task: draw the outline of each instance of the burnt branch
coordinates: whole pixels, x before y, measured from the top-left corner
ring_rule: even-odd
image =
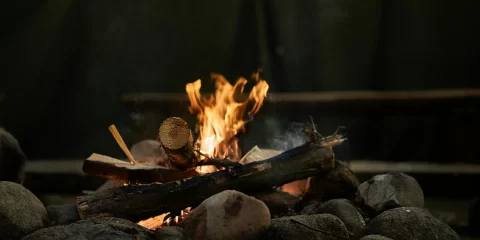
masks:
[[[198,166],[214,166],[218,168],[222,167],[226,168],[231,167],[240,167],[243,165],[239,163],[231,160],[225,159],[218,159],[208,158],[204,160],[202,160],[195,165]]]
[[[310,115],[310,119],[312,124],[312,129],[304,128],[303,131],[309,138],[311,142],[322,146],[328,148],[332,148],[339,145],[349,139],[345,138],[346,134],[340,134],[339,131],[345,129],[345,128],[346,127],[342,126],[337,127],[337,128],[333,134],[325,137],[319,133],[316,129],[315,124],[312,117]]]
[[[169,212],[177,212],[189,207],[196,206],[207,198],[225,190],[237,190],[247,194],[282,185],[294,181],[314,176],[321,176],[328,173],[334,167],[334,155],[331,146],[327,147],[319,142],[309,142],[268,159],[246,164],[240,167],[234,167],[204,175],[167,183],[132,186],[128,186],[78,197],[77,202],[78,212],[83,219],[98,216],[111,216],[123,218],[133,221],[138,221]],[[343,139],[338,139],[340,145]]]

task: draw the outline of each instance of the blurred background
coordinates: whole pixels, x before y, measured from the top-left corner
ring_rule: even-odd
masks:
[[[94,152],[120,158],[125,157],[107,129],[110,124],[115,124],[129,146],[145,138],[154,138],[162,120],[170,116],[183,116],[193,125],[196,117],[188,113],[185,84],[202,78],[207,86],[210,72],[222,73],[233,82],[239,76],[249,76],[259,68],[263,69],[262,76],[270,86],[267,101],[241,139],[242,149],[246,151],[255,145],[285,150],[297,143],[299,129],[313,116],[319,126],[319,131],[328,136],[339,124],[347,127],[349,144],[340,149],[339,156],[353,164],[361,160],[381,161],[387,166],[370,164],[357,165],[357,172],[395,171],[395,167],[416,175],[427,196],[470,199],[479,194],[476,183],[479,174],[471,164],[478,164],[478,150],[480,87],[480,22],[477,15],[480,2],[472,0],[453,1],[435,0],[368,0],[364,1],[332,0],[294,1],[214,0],[197,1],[29,0],[0,2],[2,36],[0,40],[0,125],[16,136],[30,162],[31,189],[41,192],[85,189],[87,185],[71,177],[71,185],[60,187],[39,183],[34,179],[46,179],[45,168],[54,169],[62,164],[70,166]],[[59,176],[67,178],[68,170],[52,170]],[[413,164],[419,162],[427,163],[419,170]],[[457,167],[439,167],[434,164],[450,164]]]
[[[286,92],[290,93],[356,90],[418,90],[480,87],[479,57],[480,49],[479,22],[476,15],[478,2],[466,0],[455,3],[433,0],[416,1],[370,0],[366,1],[318,0],[301,3],[297,1],[175,1],[121,1],[34,0],[25,2],[8,1],[2,4],[1,70],[0,75],[2,90],[5,94],[0,106],[0,123],[18,138],[30,159],[71,158],[83,158],[93,151],[108,154],[121,154],[106,127],[115,123],[126,139],[131,125],[130,113],[125,102],[120,102],[122,95],[142,92],[159,93],[185,93],[185,84],[200,78],[206,80],[211,72],[223,73],[232,83],[238,76],[248,76],[260,66],[263,70],[263,77],[270,85],[269,93]],[[469,114],[477,110],[476,105],[462,104],[453,107],[446,104],[437,111],[402,114],[408,107],[398,106],[398,116],[391,117],[365,107],[354,123],[348,124],[351,141],[360,140],[349,145],[354,158],[368,158],[408,160],[436,155],[434,160],[477,161],[471,149],[475,148],[477,141],[464,141],[463,138],[477,137],[479,129]],[[454,156],[432,150],[438,147],[453,148]],[[284,115],[298,115],[308,121],[308,112],[291,111]],[[399,149],[402,142],[408,142],[411,150]],[[320,113],[322,118],[333,118],[333,113]],[[332,110],[348,112],[336,106],[331,106]],[[333,131],[332,127],[326,127],[325,131]],[[333,125],[343,123],[339,120]]]

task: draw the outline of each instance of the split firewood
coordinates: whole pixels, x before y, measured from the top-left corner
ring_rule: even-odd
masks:
[[[212,166],[220,167],[241,166],[241,164],[225,159],[215,159],[205,155],[201,151],[194,148],[194,143],[191,129],[188,126],[187,122],[181,118],[177,117],[171,117],[163,121],[159,129],[159,140],[162,144],[162,146],[166,153],[171,164],[180,169],[187,170],[199,166],[214,165]]]
[[[143,159],[135,159],[127,147],[122,138],[115,125],[111,125],[109,129],[118,144],[130,161],[130,163],[110,157],[95,153],[85,160],[83,166],[83,171],[88,174],[125,183],[133,183],[144,184],[175,181],[186,178],[199,175],[195,170],[196,167],[201,166],[212,165],[218,168],[224,168],[236,166],[241,166],[241,164],[227,159],[216,159],[206,156],[199,151],[194,149],[192,133],[187,124],[183,119],[176,117],[172,117],[164,121],[160,127],[159,132],[159,137],[160,143],[158,147],[160,152],[164,151],[168,158],[166,159],[168,168],[144,163]]]
[[[174,181],[198,175],[198,173],[193,169],[185,171],[176,169],[168,168],[150,163],[145,163],[142,158],[135,160],[132,154],[127,147],[122,138],[115,125],[111,125],[109,129],[118,144],[130,161],[130,163],[125,161],[94,153],[84,161],[83,167],[83,171],[88,174],[120,182],[131,184],[144,184]],[[159,151],[161,147],[159,143]]]
[[[181,169],[188,169],[194,167],[197,161],[197,160],[194,150],[192,133],[186,121],[181,118],[177,117],[171,117],[163,121],[159,129],[159,133],[158,137],[166,154],[168,155],[169,160],[171,164]]]
[[[316,131],[308,130],[312,133],[310,141],[302,145],[265,160],[249,163],[239,167],[234,167],[204,175],[167,183],[132,186],[128,186],[78,197],[77,202],[77,208],[80,215],[83,219],[98,216],[111,216],[128,219],[132,221],[139,221],[168,212],[173,213],[179,212],[188,207],[194,207],[210,196],[225,190],[237,190],[248,194],[278,186],[297,180],[303,179],[313,176],[320,176],[328,173],[333,168],[335,160],[332,148],[347,140],[341,135],[329,138],[321,137]]]
[[[198,174],[194,168],[186,171],[175,169],[166,168],[162,166],[147,165],[139,163],[133,165],[129,162],[94,153],[90,157],[85,160],[83,166],[83,171],[91,175],[130,184],[141,184],[158,183],[174,181],[194,176],[198,176]]]

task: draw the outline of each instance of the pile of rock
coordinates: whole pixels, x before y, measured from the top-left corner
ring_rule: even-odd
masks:
[[[458,235],[450,227],[434,217],[424,207],[423,191],[415,179],[405,174],[399,173],[378,175],[359,185],[341,163],[338,170],[321,179],[313,179],[319,187],[313,189],[303,198],[274,190],[249,196],[239,192],[228,190],[212,196],[204,201],[189,213],[182,225],[165,227],[155,230],[150,230],[124,219],[108,217],[101,217],[80,221],[75,204],[44,207],[40,201],[29,191],[19,184],[11,182],[0,182],[0,239],[52,240],[63,239],[163,239],[167,240],[206,239],[212,240],[221,239],[259,239],[263,240],[276,239],[300,240],[317,239],[353,239],[372,240],[391,239],[400,240],[459,239]],[[322,185],[321,182],[338,183],[330,186],[344,186],[340,189],[331,189]],[[336,190],[342,194],[332,194]],[[342,197],[332,199],[331,196]]]
[[[206,239],[210,240],[237,239],[265,240],[352,239],[372,240],[391,239],[400,240],[459,239],[458,235],[448,226],[437,219],[424,208],[423,191],[415,179],[407,175],[400,173],[378,175],[367,181],[360,184],[351,170],[344,164],[338,161],[334,170],[326,176],[312,178],[297,182],[305,194],[301,197],[274,189],[249,196],[239,192],[228,190],[212,196],[193,209],[180,226],[163,227],[154,231],[124,219],[108,217],[101,217],[85,220],[80,220],[75,203],[71,204],[45,207],[37,197],[21,185],[24,177],[23,169],[26,159],[17,141],[11,134],[0,128],[0,239],[9,240],[23,239],[28,240],[92,239],[130,239],[147,240],[160,239],[169,240]],[[478,202],[472,209],[471,221],[478,224]],[[99,192],[122,185],[108,182]]]

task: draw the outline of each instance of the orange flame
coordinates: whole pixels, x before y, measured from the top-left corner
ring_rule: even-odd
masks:
[[[189,108],[190,112],[197,115],[198,124],[197,129],[199,132],[199,137],[196,143],[198,148],[207,156],[214,158],[227,158],[231,160],[240,160],[241,154],[236,137],[237,134],[245,130],[245,125],[248,121],[244,120],[245,113],[248,107],[252,106],[248,114],[251,117],[258,112],[266,96],[269,86],[262,78],[261,80],[258,73],[253,76],[256,81],[256,84],[245,101],[238,101],[237,98],[243,93],[244,87],[247,83],[246,78],[239,78],[233,87],[221,74],[212,74],[212,79],[215,81],[216,89],[215,93],[207,97],[202,97],[200,93],[201,84],[201,80],[186,84],[186,90],[191,104]],[[209,172],[214,171],[212,168]]]

